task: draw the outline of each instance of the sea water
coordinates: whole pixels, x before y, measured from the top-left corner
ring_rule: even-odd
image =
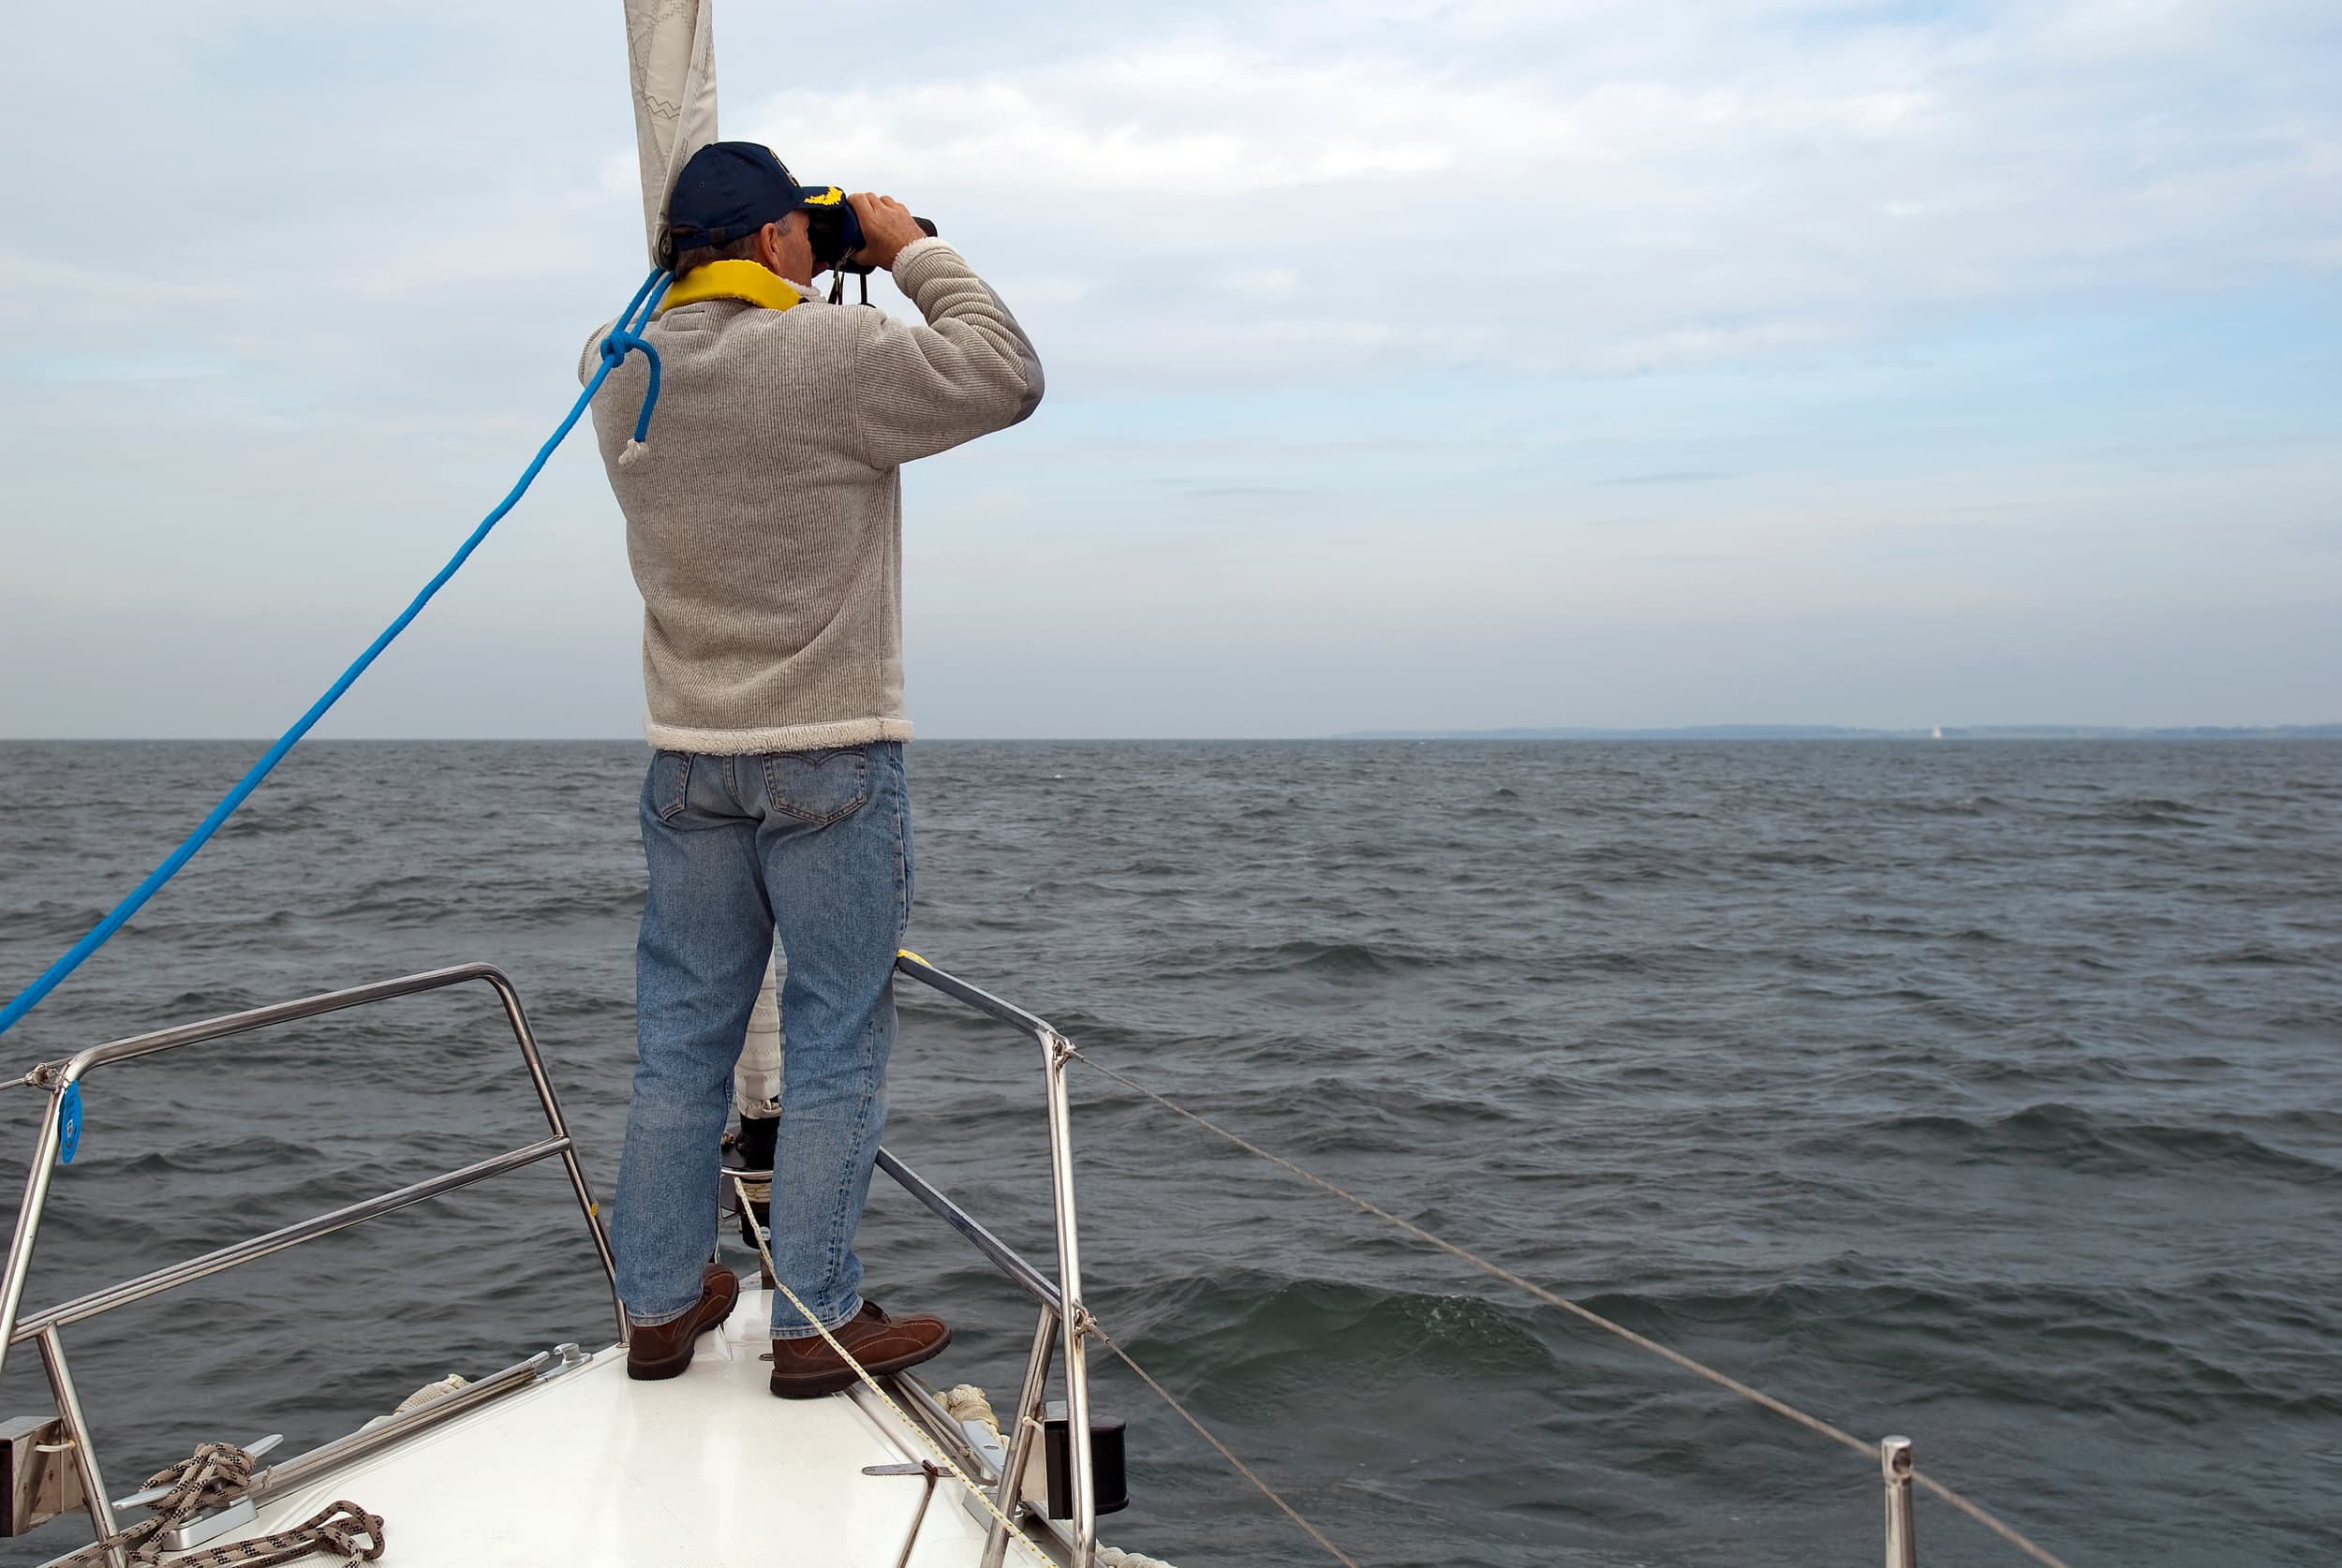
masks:
[[[1866,1437],[1908,1433],[1921,1463],[2079,1564],[2328,1564],[2342,1559],[2342,747],[2326,744],[919,743],[910,748],[918,855],[914,949],[1052,1019],[1095,1057],[1445,1235]],[[1878,1561],[1876,1466],[1417,1245],[1077,1068],[1074,1120],[1088,1296],[1108,1331],[1349,1553],[1365,1564],[1808,1566]],[[309,744],[126,932],[0,1044],[7,1072],[102,1039],[438,965],[485,958],[516,979],[600,1191],[611,1188],[632,1058],[631,944],[642,895],[633,744]],[[543,1165],[66,1332],[115,1492],[206,1439],[324,1441],[450,1370],[478,1376],[557,1340],[613,1338],[598,1266],[556,1165]],[[495,1008],[478,992],[416,999],[101,1072],[43,1233],[27,1308],[511,1146],[542,1127]],[[0,745],[0,984],[12,991],[94,923],[249,763],[253,744]],[[905,984],[887,1144],[1045,1267],[1051,1256],[1040,1058],[1029,1041]],[[1317,1550],[1117,1367],[1095,1358],[1097,1402],[1130,1424],[1133,1505],[1104,1536],[1186,1565],[1308,1563]],[[984,1261],[882,1178],[863,1239],[875,1300],[951,1316],[958,1338],[931,1374],[1012,1397],[1031,1318]],[[1922,1497],[1921,1561],[1979,1565],[2020,1559]],[[37,1356],[19,1349],[0,1414],[46,1411]],[[42,1101],[20,1089],[0,1109],[20,1157]],[[30,1562],[73,1544],[63,1523],[0,1558]]]

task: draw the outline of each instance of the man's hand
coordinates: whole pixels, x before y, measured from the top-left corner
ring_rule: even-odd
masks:
[[[926,236],[907,208],[894,198],[868,192],[852,194],[848,199],[860,223],[866,244],[851,259],[857,262],[891,271],[900,249]]]

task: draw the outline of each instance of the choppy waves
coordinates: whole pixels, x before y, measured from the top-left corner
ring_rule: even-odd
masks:
[[[2098,1116],[2073,1105],[2052,1102],[2030,1105],[1987,1120],[1938,1114],[1894,1117],[1856,1131],[1879,1141],[1877,1146],[1966,1164],[2038,1165],[2104,1176],[2216,1179],[2231,1176],[2315,1185],[2342,1178],[2342,1166],[2294,1154],[2240,1132],[2217,1127],[2123,1121]],[[2254,1119],[2281,1128],[2289,1121],[2302,1132],[2332,1145],[2342,1142],[2342,1117],[2315,1112],[2289,1117],[2282,1113]]]
[[[911,749],[920,861],[913,947],[1054,1019],[1100,1058],[1592,1307],[1867,1434],[1908,1430],[1935,1467],[2074,1559],[2205,1568],[2342,1561],[2342,747],[2320,746],[959,745]],[[1079,1078],[1075,1117],[1087,1276],[1108,1328],[1364,1561],[1389,1563],[1796,1566],[1875,1553],[1869,1470],[1611,1339],[1423,1250],[1095,1078]],[[186,876],[9,1042],[16,1058],[379,976],[482,956],[514,974],[600,1183],[611,1179],[631,1055],[635,747],[305,747]],[[492,1006],[440,997],[126,1069],[92,1083],[86,1140],[44,1240],[36,1303],[534,1136],[530,1098]],[[482,1372],[554,1339],[606,1337],[605,1309],[556,1174],[540,1173],[289,1254],[156,1313],[77,1332],[83,1394],[126,1438],[118,1470],[166,1460],[225,1426],[321,1441],[445,1371]],[[96,919],[249,760],[242,747],[0,747],[0,965],[27,978]],[[906,998],[888,1143],[1036,1259],[1049,1254],[1037,1060],[1027,1043],[930,998]],[[1136,1503],[1113,1538],[1187,1562],[1302,1561],[1304,1544],[1109,1365],[1100,1398],[1132,1422]],[[913,1206],[882,1191],[864,1240],[879,1299],[950,1310],[958,1330],[948,1376],[1011,1387],[1030,1326],[1016,1294]],[[1958,1520],[1929,1516],[1930,1557],[2002,1561]],[[21,1136],[31,1101],[0,1104]]]

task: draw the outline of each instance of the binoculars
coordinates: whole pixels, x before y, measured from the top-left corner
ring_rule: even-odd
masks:
[[[847,259],[865,244],[859,218],[840,188],[832,186],[806,205],[809,222],[808,236],[817,270],[825,269],[840,274],[867,274],[872,267]],[[914,216],[914,222],[929,237],[938,234],[937,227],[930,219]]]

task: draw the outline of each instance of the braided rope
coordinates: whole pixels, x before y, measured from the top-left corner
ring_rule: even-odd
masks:
[[[783,1295],[895,1416],[920,1439],[938,1461],[1043,1568],[1057,1567],[976,1483],[966,1474],[920,1423],[910,1418],[872,1376],[779,1277],[762,1227],[754,1229],[757,1247],[767,1277]],[[734,1174],[730,1177],[745,1206],[749,1203],[746,1181]]]
[[[387,1548],[383,1519],[345,1500],[334,1502],[298,1526],[273,1534],[201,1549],[172,1558],[171,1568],[268,1568],[320,1552],[340,1553],[346,1568],[380,1559]]]
[[[174,878],[235,811],[465,565],[501,519],[517,505],[554,453],[590,407],[592,398],[630,352],[639,349],[649,357],[650,382],[625,457],[638,456],[645,448],[650,419],[659,393],[658,356],[640,333],[656,314],[673,280],[662,269],[651,272],[601,345],[600,363],[570,409],[523,471],[518,481],[414,598],[219,801],[189,835],[92,929],[0,1010],[0,1034],[5,1034],[132,918],[156,892]]]
[[[1253,1143],[1073,1048],[1069,1054],[1097,1072],[1245,1150],[1423,1242],[1526,1293],[1853,1451],[1875,1462],[1878,1449],[1837,1427],[1678,1352],[1392,1213],[1341,1186]],[[2048,1568],[2071,1568],[2066,1561],[1945,1484],[1914,1470],[1913,1482]]]
[[[122,1548],[126,1563],[143,1568],[162,1562],[162,1535],[190,1519],[233,1502],[246,1495],[256,1461],[251,1454],[230,1442],[200,1443],[189,1458],[148,1477],[142,1490],[167,1486],[171,1489],[155,1502],[153,1516],[58,1561],[57,1568],[104,1563],[112,1548]],[[174,1555],[171,1568],[268,1568],[322,1552],[341,1555],[346,1568],[380,1559],[386,1547],[384,1519],[347,1501],[337,1501],[300,1525],[274,1533]]]

